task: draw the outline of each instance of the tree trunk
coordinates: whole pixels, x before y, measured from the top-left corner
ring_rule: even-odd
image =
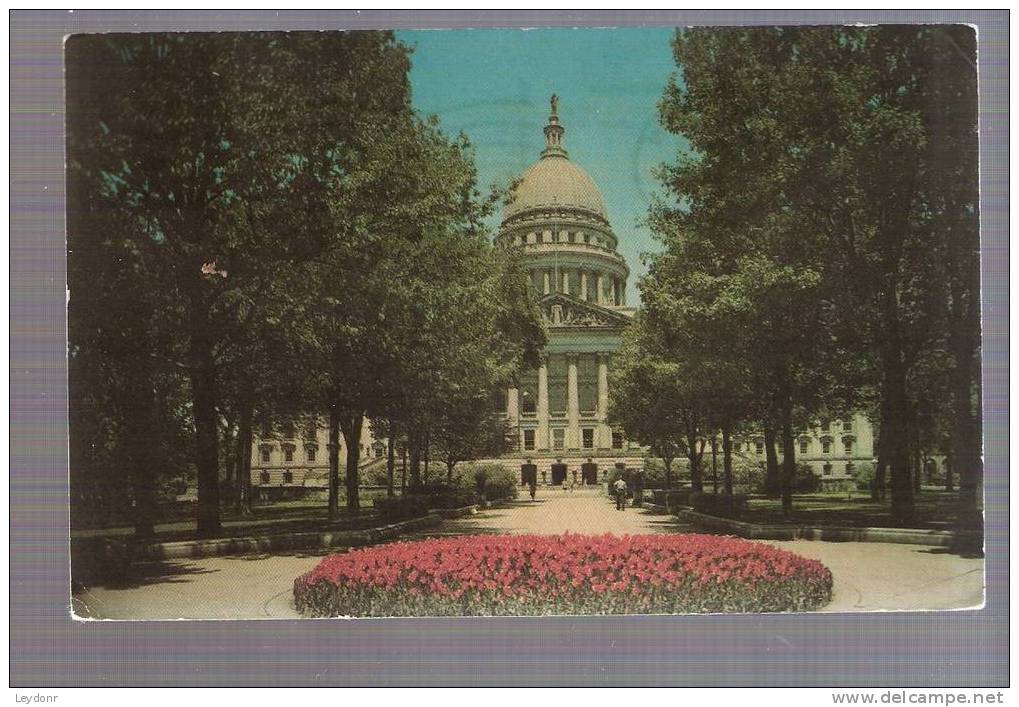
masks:
[[[964,351],[955,351],[957,362],[952,373],[952,419],[950,469],[958,474],[959,502],[958,517],[961,526],[971,526],[979,522],[979,489],[982,478],[982,458],[980,433],[979,404],[975,405],[974,387],[979,385],[979,381],[974,381],[972,355]],[[951,473],[947,473],[947,488],[951,489]]]
[[[359,499],[359,473],[360,443],[364,417],[363,412],[359,411],[355,413],[349,413],[341,417],[341,428],[347,448],[346,461],[346,483],[347,509],[356,510],[360,508]]]
[[[421,454],[420,447],[412,437],[409,441],[410,451],[409,449],[410,459],[410,487],[415,488],[421,486]]]
[[[769,425],[765,425],[763,431],[766,456],[766,469],[764,487],[765,495],[771,498],[778,497],[781,493],[781,477],[776,448],[776,433],[773,427]]]
[[[387,496],[392,498],[395,494],[394,484],[395,466],[395,447],[393,429],[392,423],[389,427],[389,437],[387,447]]]
[[[784,403],[782,414],[782,428],[781,432],[783,451],[783,455],[781,479],[782,514],[787,517],[791,516],[793,509],[793,494],[795,483],[796,470],[795,447],[795,440],[792,416],[792,403],[790,399]]]
[[[945,476],[945,490],[949,492],[954,491],[953,471],[952,462],[952,456],[950,456],[944,460],[943,465]]]
[[[730,426],[725,424],[722,428],[723,469],[724,483],[724,490],[726,494],[733,495],[733,474],[732,465],[731,442]]]
[[[402,450],[401,482],[401,495],[406,492],[407,484],[408,456],[407,448],[405,445]]]
[[[430,436],[427,432],[425,435],[423,451],[424,457],[424,465],[423,480],[426,485],[428,483],[428,479],[430,459]]]
[[[241,407],[236,453],[236,464],[238,479],[234,500],[236,510],[243,515],[250,515],[252,502],[251,495],[252,487],[251,472],[252,437],[253,433],[252,426],[253,409],[251,404],[245,401]]]
[[[671,490],[672,486],[672,469],[673,457],[667,457],[663,456],[663,460],[665,467],[665,486],[666,490]]]
[[[219,498],[219,436],[216,403],[216,383],[211,340],[211,327],[203,311],[195,312],[193,306],[191,316],[191,345],[192,363],[190,373],[193,404],[193,413],[196,435],[196,458],[198,497],[197,510],[197,536],[204,538],[215,537],[221,532]]]
[[[713,436],[710,443],[711,449],[712,480],[712,487],[713,493],[718,494],[717,456],[717,440],[715,436]]]
[[[127,421],[129,427],[126,431],[132,452],[130,461],[132,470],[131,479],[133,502],[132,514],[135,537],[141,539],[154,537],[154,525],[158,510],[155,480],[159,461],[157,457],[158,425],[156,416],[159,405],[153,385],[153,373],[150,367],[140,363],[132,387],[132,401],[136,407]]]
[[[329,428],[329,483],[328,516],[331,521],[339,518],[339,460],[340,438],[340,418],[339,411],[334,404],[330,407]]]
[[[700,463],[701,457],[697,450],[697,443],[696,434],[691,434],[687,433],[687,457],[689,462],[691,479],[691,488],[694,493],[703,493],[703,480]]]
[[[882,396],[888,403],[882,408],[887,417],[881,421],[882,450],[890,469],[891,515],[896,524],[907,525],[912,522],[914,510],[913,488],[910,479],[908,433],[907,418],[909,413],[905,377],[903,367],[895,361],[887,361],[885,367],[885,374]]]
[[[452,485],[453,481],[453,473],[454,467],[456,462],[447,459],[445,463],[446,463],[447,467],[447,484]]]

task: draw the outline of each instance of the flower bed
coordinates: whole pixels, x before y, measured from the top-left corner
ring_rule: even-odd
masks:
[[[768,545],[731,537],[688,535],[589,536],[569,534],[562,536],[468,536],[381,545],[326,557],[315,569],[295,580],[294,593],[297,610],[308,616],[532,615],[806,611],[821,607],[831,600],[832,581],[831,572],[820,563]]]

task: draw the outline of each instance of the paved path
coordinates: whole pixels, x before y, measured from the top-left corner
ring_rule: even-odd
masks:
[[[264,556],[225,557],[140,564],[131,580],[123,586],[92,586],[74,596],[75,611],[81,616],[118,619],[229,618],[289,618],[297,616],[290,602],[293,579],[315,566],[325,552]],[[836,543],[809,541],[767,541],[780,547],[821,561],[833,571],[835,582],[833,601],[824,611],[906,610],[978,607],[982,600],[984,561],[950,554],[939,548],[885,543]],[[474,533],[555,534],[566,532],[630,534],[669,532],[697,532],[670,516],[650,514],[639,509],[616,511],[611,500],[592,490],[569,492],[541,489],[536,502],[525,500],[445,523],[441,527],[413,537]]]

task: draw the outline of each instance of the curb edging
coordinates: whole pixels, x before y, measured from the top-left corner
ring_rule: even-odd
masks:
[[[866,542],[911,544],[940,547],[949,547],[961,542],[971,543],[983,539],[980,531],[960,531],[926,530],[905,528],[867,527],[847,527],[843,526],[821,527],[790,525],[756,524],[703,514],[689,509],[676,509],[675,514],[681,519],[714,530],[722,530],[748,539],[801,540],[844,542]]]

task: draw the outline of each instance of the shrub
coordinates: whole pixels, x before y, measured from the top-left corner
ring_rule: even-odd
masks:
[[[747,497],[741,494],[724,494],[692,493],[690,497],[690,503],[696,512],[727,518],[738,518],[748,510]]]
[[[484,500],[493,501],[516,498],[518,493],[519,473],[515,473],[498,464],[491,463],[472,466],[468,478],[473,479],[474,489]]]
[[[873,464],[869,463],[863,463],[856,467],[856,471],[854,477],[857,490],[871,492],[871,487],[874,482],[876,472]]]
[[[326,557],[316,568],[294,581],[294,594],[297,610],[308,616],[344,616],[530,615],[804,611],[819,608],[831,600],[832,575],[822,564],[768,545],[735,538],[706,535],[565,536],[465,536],[381,545]]]
[[[691,488],[680,488],[682,489],[664,490],[654,490],[654,502],[659,505],[665,506],[670,510],[679,506],[689,506],[692,492]]]
[[[429,508],[451,509],[474,505],[478,502],[478,495],[472,490],[454,487],[441,484],[431,484],[412,490],[409,495],[422,497]]]
[[[796,475],[794,485],[794,492],[799,493],[813,493],[819,490],[821,486],[821,477],[815,473],[810,465],[806,464],[796,464]]]
[[[398,497],[379,497],[374,499],[374,507],[377,515],[383,520],[393,522],[419,517],[427,514],[429,507],[427,496],[411,495]]]

